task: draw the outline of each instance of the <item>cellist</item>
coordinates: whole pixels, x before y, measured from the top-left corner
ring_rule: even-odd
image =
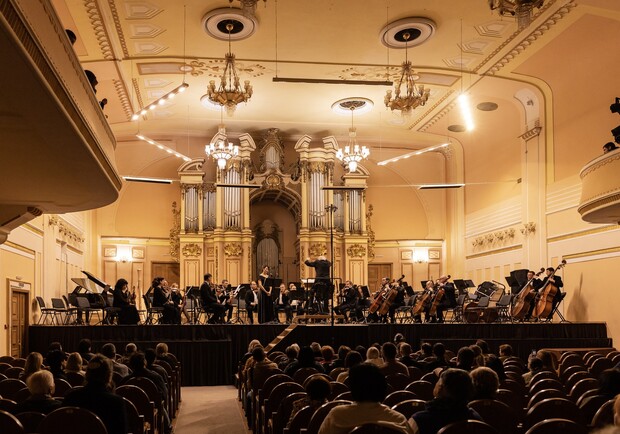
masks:
[[[373,301],[369,309],[369,313],[366,319],[370,322],[387,322],[387,315],[385,315],[381,318],[378,313],[385,298],[390,289],[390,279],[387,277],[383,277],[381,281],[381,285],[379,289],[373,295]]]
[[[561,289],[563,288],[563,282],[560,276],[553,273],[557,271],[552,267],[548,267],[545,271],[546,276],[543,279],[541,283],[541,287],[545,286],[548,280],[557,288],[557,292],[555,294],[552,304],[552,313],[558,303],[559,304],[563,297]]]
[[[536,273],[530,269],[527,274],[527,281],[530,282],[532,289],[536,294],[537,299],[539,289],[543,286],[544,282],[536,277]],[[526,321],[530,320],[533,311],[536,305],[536,302],[531,302],[528,312],[524,318],[525,322]],[[545,281],[547,279],[545,276]]]

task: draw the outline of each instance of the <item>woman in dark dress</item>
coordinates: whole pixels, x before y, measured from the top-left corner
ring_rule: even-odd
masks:
[[[262,273],[258,277],[257,283],[259,290],[259,308],[258,317],[259,323],[265,323],[273,320],[273,302],[271,298],[272,287],[266,287],[267,281],[269,278],[269,266],[265,265],[262,268]]]
[[[140,320],[138,312],[135,305],[135,293],[133,296],[128,292],[128,281],[122,278],[117,281],[117,282],[114,288],[113,295],[113,307],[120,308],[118,315],[118,320],[119,324],[124,325],[130,324],[133,325],[137,324]]]

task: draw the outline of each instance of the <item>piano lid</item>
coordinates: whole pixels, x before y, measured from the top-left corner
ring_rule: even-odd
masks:
[[[108,285],[90,273],[86,271],[82,271],[89,279],[81,278],[72,278],[70,279],[80,287],[85,289],[88,292],[99,294],[101,294],[105,288]],[[79,288],[75,288],[74,293],[77,291],[79,292]]]

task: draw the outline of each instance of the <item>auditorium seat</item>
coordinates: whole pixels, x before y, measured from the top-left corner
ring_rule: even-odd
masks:
[[[143,416],[146,424],[147,432],[151,434],[155,433],[158,425],[157,421],[159,417],[158,410],[154,402],[151,401],[146,393],[139,387],[132,385],[124,385],[116,388],[116,394],[125,398],[132,402],[136,408],[139,414]]]
[[[55,389],[53,395],[53,397],[64,397],[68,392],[72,390],[72,386],[69,382],[65,380],[60,378],[56,378],[55,380],[54,378]]]
[[[125,407],[127,424],[130,433],[135,434],[145,434],[145,419],[143,415],[140,415],[136,407],[128,398],[122,397]]]
[[[398,403],[391,407],[392,409],[404,415],[408,419],[414,414],[420,411],[425,410],[426,406],[426,402],[422,400],[418,399],[411,399],[403,401]]]
[[[329,375],[322,373],[314,373],[306,378],[302,383],[300,383],[305,390],[309,382],[313,379],[318,377],[322,377],[323,378],[329,382],[331,382],[331,378]]]
[[[599,376],[604,370],[611,369],[615,366],[612,360],[604,357],[600,357],[593,362],[589,368],[590,373],[595,377],[598,378]]]
[[[281,434],[289,421],[292,411],[294,402],[305,397],[307,392],[294,392],[283,398],[276,412],[273,413],[271,422],[269,426],[268,434]]]
[[[324,404],[316,410],[309,421],[307,429],[306,434],[318,434],[319,429],[321,425],[325,419],[328,413],[335,407],[343,405],[349,405],[353,402],[342,400],[334,400]]]
[[[475,420],[468,420],[453,423],[446,426],[440,429],[436,434],[499,434],[498,431],[489,425],[483,422]]]
[[[582,400],[577,404],[582,413],[584,420],[587,424],[590,424],[594,417],[596,413],[609,399],[606,395],[595,395]]]
[[[10,399],[4,398],[0,398],[0,410],[2,410],[10,413],[13,414],[15,413],[18,407],[18,403],[15,401]]]
[[[135,377],[127,379],[126,385],[133,385],[138,387],[145,392],[151,402],[153,402],[158,411],[158,417],[156,421],[156,426],[159,433],[163,432],[164,416],[163,418],[164,398],[155,384],[150,379],[142,377]]]
[[[9,399],[13,399],[17,392],[22,389],[27,387],[23,381],[17,379],[10,378],[0,381],[0,396]]]
[[[420,380],[424,374],[424,373],[420,368],[413,366],[409,366],[408,369],[410,380],[411,382],[414,381]]]
[[[336,396],[334,400],[352,400],[352,393],[349,391],[345,392],[340,394],[341,395]]]
[[[432,383],[425,381],[419,380],[411,383],[407,386],[405,390],[413,392],[417,396],[421,399],[425,401],[429,401],[429,400],[433,399],[433,394],[434,386]]]
[[[376,424],[365,424],[354,428],[353,430],[349,431],[349,434],[400,434],[403,433],[399,430],[388,427],[384,425]]]
[[[577,423],[583,423],[583,418],[579,409],[572,401],[562,398],[548,398],[536,404],[531,408],[528,411],[524,419],[523,424],[525,429],[532,427],[537,423],[543,420],[556,418],[572,420]]]
[[[588,434],[588,428],[584,425],[578,424],[573,421],[559,418],[553,418],[541,421],[537,423],[528,430],[525,434],[557,434],[559,431],[563,434]]]
[[[84,374],[77,372],[67,372],[65,375],[67,378],[68,383],[73,387],[79,386],[83,386],[85,378]]]
[[[565,383],[565,390],[569,392],[570,392],[575,384],[579,381],[586,378],[593,379],[595,378],[588,372],[584,370],[585,371],[582,371],[576,372],[569,377]]]
[[[85,433],[92,434],[108,434],[106,429],[100,418],[88,410],[76,407],[61,407],[48,414],[39,425],[40,434],[81,434]]]
[[[25,434],[38,433],[39,431],[38,429],[39,425],[46,415],[39,412],[30,411],[24,412],[15,415],[17,419],[21,422]]]
[[[336,399],[336,397],[345,392],[349,391],[349,387],[343,383],[332,381],[330,382],[331,390],[329,398],[330,401]]]
[[[24,434],[24,429],[22,423],[13,415],[3,410],[0,410],[0,426],[2,426],[2,434]]]
[[[412,381],[409,376],[401,373],[398,373],[386,376],[386,380],[389,385],[392,386],[395,391],[403,391]]]
[[[24,372],[24,368],[23,367],[19,367],[12,366],[12,367],[7,369],[4,371],[4,375],[8,378],[17,379],[19,379],[20,375]]]
[[[291,422],[290,427],[283,429],[283,434],[300,434],[300,430],[303,428],[307,428],[311,418],[315,412],[313,408],[309,406],[306,406],[296,413]]]
[[[555,379],[547,378],[543,378],[535,383],[530,385],[529,391],[529,395],[532,396],[538,392],[542,390],[549,389],[554,389],[564,391],[564,387],[560,381]]]
[[[304,392],[304,388],[300,385],[292,381],[281,383],[274,388],[264,402],[263,407],[261,410],[263,423],[263,432],[268,434],[268,428],[272,419],[277,411],[282,400],[287,396],[293,393]]]
[[[334,368],[329,374],[331,378],[335,381],[337,380],[339,374],[343,372],[347,371],[347,368],[341,367],[336,367],[338,368]]]
[[[583,366],[579,365],[573,365],[575,366],[571,366],[564,370],[560,376],[560,381],[565,384],[566,384],[570,377],[574,374],[578,372],[583,372],[588,373],[587,368]]]
[[[488,424],[503,434],[513,434],[517,432],[517,426],[519,422],[518,414],[511,408],[502,402],[495,400],[485,399],[483,400],[476,400],[469,403],[469,407],[476,411],[482,418],[484,422]]]
[[[389,407],[392,407],[397,404],[405,400],[418,399],[418,396],[414,393],[410,391],[404,390],[398,390],[391,393],[384,399],[383,404]]]
[[[613,425],[614,421],[614,401],[613,399],[604,403],[598,410],[593,417],[591,425],[596,428],[601,428],[608,425]]]
[[[585,378],[580,380],[572,387],[568,396],[572,401],[576,403],[583,394],[588,391],[598,388],[598,380],[591,378]]]
[[[318,370],[314,368],[310,367],[305,367],[307,368],[301,368],[296,371],[293,375],[293,381],[294,381],[300,384],[303,384],[306,379],[310,376],[314,374],[318,373]]]
[[[539,391],[533,395],[531,395],[530,399],[526,407],[529,408],[528,409],[532,407],[537,403],[545,399],[550,398],[566,398],[566,394],[562,391],[557,389],[544,389]]]

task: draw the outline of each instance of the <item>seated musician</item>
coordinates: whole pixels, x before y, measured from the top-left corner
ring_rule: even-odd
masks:
[[[246,310],[248,318],[250,324],[254,323],[253,313],[257,311],[259,303],[258,294],[258,287],[256,282],[252,281],[250,285],[251,290],[246,292],[245,297],[245,302]]]
[[[212,275],[208,273],[204,275],[204,281],[200,288],[200,295],[203,309],[214,314],[210,320],[209,318],[209,323],[223,323],[226,310],[226,307],[220,304],[215,291],[214,285],[211,281]]]
[[[163,313],[160,322],[164,324],[180,324],[180,309],[173,303],[171,296],[171,292],[167,281],[162,277],[156,277],[152,284],[153,290],[153,307],[163,307]]]
[[[231,301],[230,290],[230,285],[227,279],[223,279],[221,286],[216,287],[216,292],[219,303],[226,309],[227,313],[227,320],[229,323],[232,319],[233,311],[233,306]]]
[[[404,287],[397,282],[393,282],[392,286],[397,292],[396,296],[393,300],[389,308],[389,313],[390,321],[392,324],[396,323],[395,317],[395,313],[398,308],[405,305],[405,291]]]
[[[373,294],[373,301],[371,306],[378,302],[378,298],[384,298],[389,291],[389,287],[390,281],[388,277],[382,277],[380,289]],[[367,318],[369,322],[387,322],[387,314],[382,317],[379,316],[378,312],[380,309],[383,301],[382,299],[376,311],[369,314]]]
[[[444,294],[437,308],[437,322],[442,323],[444,322],[444,317],[443,313],[445,309],[450,309],[455,307],[457,303],[456,300],[456,289],[453,283],[449,282],[450,276],[448,275],[444,275],[439,278],[437,282],[438,286],[437,291],[443,288]]]
[[[348,311],[356,309],[359,296],[357,288],[352,284],[351,280],[345,280],[345,286],[342,288],[341,293],[343,298],[342,302],[334,308],[335,313],[339,315],[343,315],[346,323],[347,319],[347,313]]]
[[[429,310],[431,306],[432,296],[433,298],[434,285],[432,280],[426,281],[424,292],[418,293],[414,305],[424,302],[423,307],[413,318],[415,323],[422,323],[422,311],[425,315],[425,322],[430,322]]]
[[[113,307],[120,308],[118,315],[118,323],[121,325],[136,325],[140,320],[139,315],[135,305],[135,291],[132,295],[128,289],[128,281],[122,278],[117,281],[117,282],[114,288],[113,295]]]
[[[557,288],[552,304],[552,314],[559,303],[560,303],[564,296],[561,290],[563,287],[563,282],[560,276],[559,276],[553,272],[557,271],[552,267],[550,267],[545,270],[546,275],[542,282],[541,286],[545,286],[548,280]]]
[[[305,292],[302,287],[298,288],[294,283],[290,283],[288,290],[288,296],[291,308],[291,319],[292,317],[292,313],[295,312],[299,315],[301,315],[305,313],[303,306],[305,299]]]
[[[289,296],[289,291],[286,286],[285,283],[281,283],[279,287],[279,294],[278,298],[274,300],[274,319],[279,323],[278,314],[280,310],[285,310],[286,320],[287,324],[292,322],[292,311],[291,302]],[[294,283],[290,285],[294,287]]]
[[[543,285],[543,281],[542,281],[536,277],[536,273],[530,269],[527,274],[527,281],[530,282],[533,291],[537,294],[539,290]],[[531,317],[536,304],[535,302],[531,302],[528,312],[523,319],[528,321]],[[524,290],[525,288],[521,289]]]

